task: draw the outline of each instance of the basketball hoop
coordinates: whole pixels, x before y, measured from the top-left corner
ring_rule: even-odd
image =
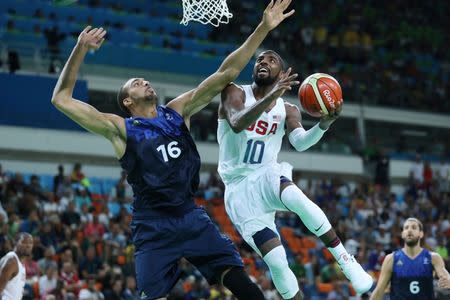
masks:
[[[199,22],[206,25],[210,24],[217,27],[222,23],[227,24],[233,15],[229,12],[226,0],[182,0],[183,6],[183,18],[180,23],[186,26],[188,25],[189,21],[194,21]]]

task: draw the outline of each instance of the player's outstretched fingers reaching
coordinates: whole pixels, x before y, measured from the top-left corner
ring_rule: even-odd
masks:
[[[278,26],[283,20],[294,14],[295,10],[293,9],[288,12],[289,13],[284,13],[290,4],[292,0],[276,0],[275,2],[272,0],[266,8],[263,15],[263,23],[267,26],[269,30],[271,30]]]
[[[298,76],[298,74],[297,73],[290,75],[290,74],[292,70],[290,67],[287,71],[282,73],[279,80],[272,90],[269,94],[269,95],[275,99],[276,99],[282,96],[286,90],[291,90],[293,85],[298,85],[300,82],[296,80]]]
[[[104,38],[107,32],[107,31],[102,28],[103,27],[97,28],[92,28],[91,26],[87,26],[80,34],[78,38],[78,44],[82,46],[86,47],[91,50],[98,50],[101,46],[105,38]]]

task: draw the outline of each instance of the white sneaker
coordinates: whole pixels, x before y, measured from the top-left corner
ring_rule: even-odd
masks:
[[[350,257],[343,255],[339,261],[339,265],[342,271],[351,283],[356,292],[360,295],[365,293],[370,290],[373,284],[373,278],[366,272],[364,270],[361,266],[352,255]]]

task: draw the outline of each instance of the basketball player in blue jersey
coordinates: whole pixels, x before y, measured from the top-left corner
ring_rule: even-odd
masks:
[[[193,140],[189,132],[190,117],[204,107],[230,82],[234,80],[246,65],[269,32],[294,13],[294,9],[284,14],[292,0],[272,0],[265,10],[261,22],[240,48],[229,55],[216,72],[203,81],[198,87],[179,96],[164,106],[159,106],[156,93],[148,81],[142,78],[132,78],[123,85],[118,94],[119,106],[131,116],[125,119],[116,115],[98,112],[94,107],[71,97],[79,69],[87,52],[99,49],[107,32],[101,28],[87,27],[80,35],[54,89],[52,103],[67,116],[91,132],[104,136],[110,141],[134,191],[132,231],[135,248],[136,273],[140,299],[164,299],[179,278],[178,262],[183,257],[195,265],[211,284],[221,283],[240,299],[264,299],[263,294],[244,271],[241,258],[230,240],[220,234],[204,210],[195,206],[193,198],[199,183],[200,158]]]
[[[302,297],[296,277],[289,267],[287,257],[275,225],[275,211],[291,211],[297,214],[309,230],[324,242],[355,289],[360,294],[367,292],[372,286],[373,280],[353,257],[347,252],[323,211],[302,192],[289,178],[292,174],[287,174],[276,160],[281,147],[283,137],[287,131],[291,145],[298,151],[304,151],[318,142],[324,133],[337,118],[340,111],[334,111],[323,117],[317,125],[306,131],[301,124],[301,115],[298,107],[284,101],[281,97],[285,91],[292,89],[288,79],[291,70],[284,71],[284,61],[276,51],[268,50],[259,55],[254,66],[253,77],[254,82],[250,85],[238,86],[232,83],[224,89],[220,105],[217,136],[219,144],[219,160],[218,171],[225,185],[225,208],[231,220],[244,239],[263,259],[270,269],[275,286],[284,299],[298,299]]]
[[[444,289],[450,289],[450,274],[445,268],[444,262],[441,256],[437,253],[428,251],[420,246],[420,242],[424,235],[422,222],[415,218],[408,218],[404,223],[401,235],[405,244],[403,248],[387,255],[384,260],[382,265],[381,272],[377,285],[371,296],[370,300],[379,300],[383,299],[386,288],[390,281],[390,299],[395,300],[430,300],[434,299],[433,281],[433,270],[439,279],[438,286]]]

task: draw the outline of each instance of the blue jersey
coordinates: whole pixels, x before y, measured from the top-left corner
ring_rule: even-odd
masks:
[[[193,197],[197,190],[199,182],[200,157],[194,142],[182,116],[168,107],[157,106],[157,117],[149,119],[138,117],[133,117],[125,119],[127,139],[125,153],[120,160],[122,168],[128,172],[128,181],[132,187],[134,194],[133,212],[134,216],[171,215],[181,215],[195,206]]]
[[[391,299],[402,300],[430,300],[434,299],[433,282],[433,269],[431,255],[429,251],[424,248],[421,253],[414,259],[409,258],[401,249],[394,252],[393,271],[391,281],[391,294],[390,292]]]

